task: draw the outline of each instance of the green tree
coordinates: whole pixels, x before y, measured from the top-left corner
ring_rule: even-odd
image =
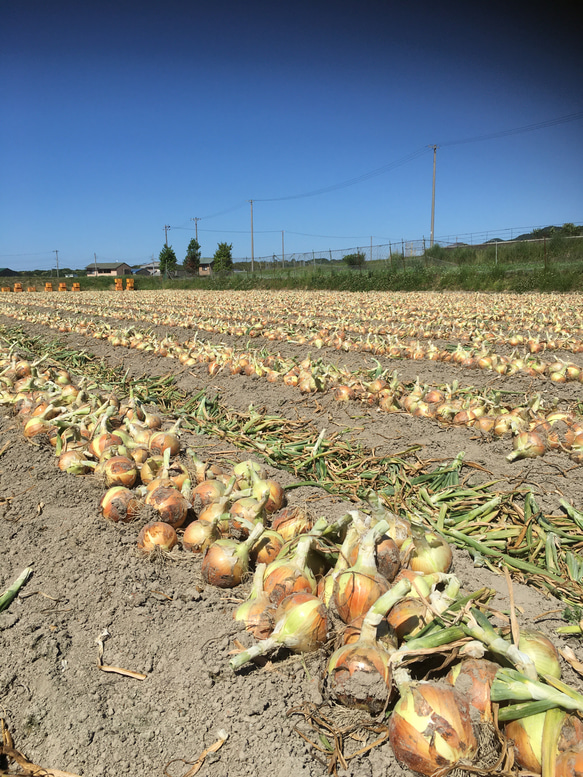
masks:
[[[171,246],[164,245],[164,246],[159,255],[160,271],[161,275],[167,276],[176,270],[177,264],[177,257]]]
[[[574,223],[569,223],[562,224],[562,229],[563,235],[568,236],[576,236],[579,234],[580,230],[576,227]]]
[[[228,244],[223,242],[224,243],[218,243],[218,247],[213,257],[214,263],[214,270],[216,273],[231,272],[233,267],[232,250],[232,244]]]
[[[195,237],[189,243],[183,265],[186,271],[193,274],[198,274],[200,265],[201,253],[201,247]]]
[[[343,257],[342,261],[352,267],[360,267],[364,265],[365,261],[365,254],[362,252],[352,253]]]

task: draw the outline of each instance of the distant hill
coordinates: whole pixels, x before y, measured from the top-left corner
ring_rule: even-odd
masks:
[[[545,237],[549,238],[556,237],[570,237],[583,235],[583,227],[570,223],[566,223],[561,226],[556,226],[552,225],[532,230],[530,233],[525,233],[518,236],[513,240],[523,240],[541,238]]]

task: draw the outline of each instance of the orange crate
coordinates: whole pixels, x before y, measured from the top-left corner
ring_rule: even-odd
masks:
[[[72,291],[80,291],[80,283],[78,282],[74,282],[72,285]]]
[[[67,287],[66,282],[61,282],[60,281],[58,290],[61,291],[67,291]]]
[[[12,290],[12,288],[10,287],[6,287],[2,286],[1,289],[2,292],[11,292]]]
[[[52,282],[45,282],[45,292],[52,292],[53,290]]]
[[[36,292],[36,287],[34,286],[31,286],[27,287],[27,292]]]
[[[20,282],[14,284],[14,292],[22,292],[23,290],[22,283],[18,283]]]
[[[134,290],[134,279],[132,278],[126,278],[126,290]]]

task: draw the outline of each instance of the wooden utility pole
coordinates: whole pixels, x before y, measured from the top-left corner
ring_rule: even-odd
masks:
[[[198,243],[198,222],[200,219],[199,217],[195,217],[190,220],[195,222],[195,238]]]
[[[284,242],[284,230],[282,230],[282,269],[286,268],[285,267],[285,261]]]
[[[433,172],[432,195],[431,220],[430,241],[430,247],[434,246],[434,231],[435,209],[435,194],[436,172],[436,151],[438,147],[437,145],[433,145]]]
[[[95,275],[97,278],[98,273],[97,268],[96,254],[94,251],[94,261]]]
[[[250,206],[250,212],[251,234],[251,272],[254,272],[254,243],[253,220],[253,200],[249,200]]]
[[[166,225],[164,226],[165,232],[165,246],[168,247],[167,237],[167,233],[169,229],[171,229],[170,225]]]
[[[56,255],[56,273],[57,279],[59,276],[59,265],[58,254],[58,250],[54,250],[54,252]]]

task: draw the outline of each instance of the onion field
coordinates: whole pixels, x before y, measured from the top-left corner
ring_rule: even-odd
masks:
[[[0,296],[0,535],[4,551],[0,571],[0,689],[3,711],[0,774],[137,775],[311,775],[467,777],[471,774],[577,777],[583,767],[583,295],[571,294],[118,291],[114,292],[5,293]]]

